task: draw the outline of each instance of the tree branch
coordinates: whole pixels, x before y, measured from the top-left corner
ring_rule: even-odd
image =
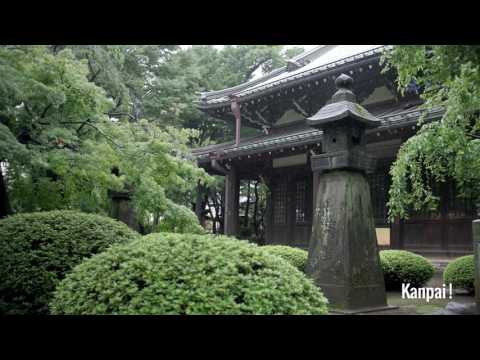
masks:
[[[31,111],[26,102],[23,102],[24,104],[25,109],[30,116],[33,117],[33,115]]]
[[[90,122],[90,119],[85,120],[87,121],[72,121],[60,122],[60,124],[81,124],[83,125],[79,128],[79,130],[82,126],[87,125],[93,128],[99,132],[102,136],[118,148],[123,148],[101,130]]]
[[[46,115],[47,111],[51,108],[52,104],[49,104],[44,110],[41,115],[40,118],[44,118]]]
[[[476,139],[480,139],[480,136],[475,135],[470,133],[467,133],[467,137],[468,136],[472,137]]]
[[[270,58],[265,58],[258,61],[254,64],[252,66],[249,70],[245,75],[245,78],[244,78],[246,81],[249,80],[252,75],[257,69],[270,60]]]
[[[100,68],[95,72],[93,68],[93,66],[91,62],[91,58],[90,58],[89,54],[86,54],[87,59],[87,63],[90,71],[92,74],[91,78],[88,80],[92,83],[101,71],[102,69]]]

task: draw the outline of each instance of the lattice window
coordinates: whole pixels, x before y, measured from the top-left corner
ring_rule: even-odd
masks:
[[[296,183],[296,205],[295,209],[296,219],[296,223],[304,223],[305,221],[305,208],[306,200],[305,202],[306,189],[306,185],[305,181],[301,181]]]
[[[275,188],[274,195],[274,224],[286,224],[287,204],[287,182],[283,182],[278,184]]]
[[[447,202],[447,216],[450,218],[460,218],[468,216],[475,216],[475,208],[474,204],[470,198],[458,197],[458,191],[453,181],[449,181],[446,185],[447,192],[443,194],[446,202]]]
[[[388,209],[386,205],[388,197],[388,176],[387,171],[381,171],[368,175],[368,181],[370,186],[372,203],[375,221],[378,223],[386,223],[388,214]]]

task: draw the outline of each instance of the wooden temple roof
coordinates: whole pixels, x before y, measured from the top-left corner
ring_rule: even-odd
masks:
[[[367,130],[367,143],[403,137],[412,132],[424,111],[421,107],[422,102],[415,87],[404,94],[400,94],[395,83],[396,75],[391,71],[385,73],[380,62],[381,54],[392,46],[366,45],[326,45],[317,47],[290,60],[287,65],[261,77],[228,89],[201,93],[200,98],[196,103],[198,108],[215,118],[236,121],[231,109],[232,95],[239,104],[242,125],[264,130],[259,135],[241,138],[237,147],[234,141],[194,149],[192,152],[201,166],[207,166],[212,159],[226,160],[250,158],[254,153],[259,160],[263,156],[278,156],[273,152],[294,152],[316,150],[321,147],[322,131],[308,126],[306,119],[312,116],[329,101],[336,90],[335,81],[342,72],[354,78],[353,89],[359,103],[370,113],[381,120],[381,126]],[[440,109],[429,111],[426,115],[426,121],[440,118],[444,112]],[[297,119],[286,120],[286,113],[296,112]],[[380,89],[389,95],[379,96]]]
[[[217,91],[204,92],[200,94],[200,100],[196,102],[200,109],[203,109],[222,106],[231,102],[230,96],[235,95],[240,101],[249,99],[254,95],[270,90],[276,89],[290,85],[295,82],[304,81],[310,77],[316,77],[327,71],[335,70],[349,64],[358,62],[360,60],[373,57],[377,58],[384,51],[390,48],[390,46],[376,45],[322,45],[301,54],[294,58],[285,66],[275,70],[261,77],[230,88]],[[297,64],[292,71],[290,64]]]
[[[238,103],[241,114],[242,125],[260,129],[270,128],[274,127],[277,120],[288,110],[293,110],[306,117],[312,116],[328,101],[336,90],[334,82],[337,77],[343,73],[353,77],[355,81],[352,90],[356,94],[358,102],[362,105],[372,94],[375,89],[383,87],[399,98],[404,96],[399,94],[395,82],[396,76],[392,70],[384,71],[380,60],[383,52],[391,48],[391,46],[368,45],[326,45],[319,46],[288,61],[287,65],[258,78],[233,87],[217,91],[202,92],[196,102],[197,108],[215,118],[227,121],[236,121],[231,108],[232,98]]]

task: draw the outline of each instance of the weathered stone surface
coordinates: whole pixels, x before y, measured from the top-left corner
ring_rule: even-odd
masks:
[[[333,152],[311,156],[311,165],[313,171],[326,171],[334,169],[340,169],[361,170],[367,172],[374,172],[376,163],[376,159],[371,156],[370,157],[365,150],[355,149],[350,151],[346,150]]]
[[[123,222],[133,229],[139,232],[142,230],[139,223],[132,203],[131,196],[131,192],[120,192],[110,191],[109,193],[112,203],[110,214],[111,217],[118,220]]]
[[[480,219],[478,220],[474,220],[472,224],[473,230],[474,251],[475,271],[475,296],[478,312],[480,312]]]
[[[321,288],[332,305],[338,309],[352,310],[363,308],[382,307],[387,305],[384,281],[380,265],[368,182],[362,173],[347,171],[338,170],[320,175],[316,198],[316,204],[306,272]]]
[[[469,304],[464,304],[456,302],[449,302],[445,308],[445,309],[440,310],[431,314],[432,315],[478,315],[479,313],[477,310],[476,304],[475,303]]]

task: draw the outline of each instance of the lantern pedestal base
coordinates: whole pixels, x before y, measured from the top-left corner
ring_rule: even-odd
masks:
[[[389,311],[399,309],[399,308],[400,307],[396,306],[386,305],[388,306],[364,308],[352,310],[334,309],[330,309],[330,313],[335,314],[346,315],[350,315],[367,313],[378,312]]]
[[[363,312],[367,309],[388,309],[383,273],[381,269],[378,251],[369,186],[365,176],[359,172],[339,170],[334,171],[320,175],[316,198],[316,202],[306,273],[321,289],[333,308],[343,312]]]

